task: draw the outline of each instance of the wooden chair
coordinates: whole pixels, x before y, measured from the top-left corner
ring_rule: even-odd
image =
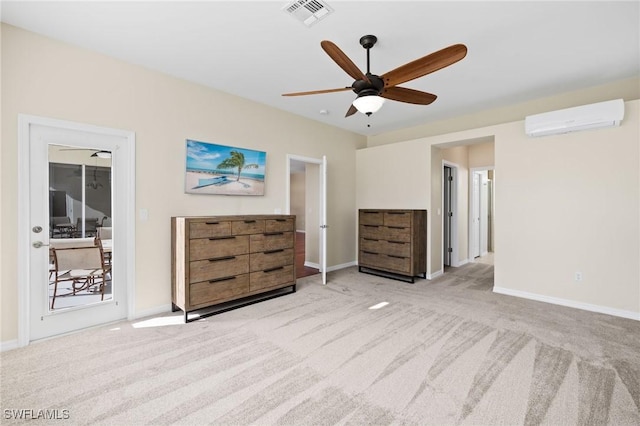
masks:
[[[104,293],[107,276],[109,269],[104,260],[104,256],[101,247],[95,243],[94,238],[85,238],[84,240],[92,240],[92,245],[88,245],[88,241],[79,242],[82,246],[73,246],[70,244],[51,248],[53,259],[53,281],[54,289],[51,304],[51,309],[54,309],[56,297],[70,295],[75,295],[78,291],[87,290],[94,285],[98,285],[101,293],[101,300],[104,300]],[[58,294],[58,287],[60,282],[71,282],[73,292],[65,294]]]

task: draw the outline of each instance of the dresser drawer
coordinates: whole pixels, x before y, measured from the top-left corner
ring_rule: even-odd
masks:
[[[404,257],[382,254],[361,250],[359,253],[359,266],[367,267],[401,273],[410,273],[411,269],[411,261],[409,257]]]
[[[384,225],[384,217],[383,212],[379,211],[371,210],[359,210],[359,223],[363,225]]]
[[[392,226],[386,226],[383,231],[384,235],[384,239],[388,241],[405,242],[411,242],[411,228],[400,227]]]
[[[249,236],[231,236],[229,237],[218,237],[195,239],[189,240],[189,252],[191,261],[198,260],[243,254],[249,253]]]
[[[242,274],[247,274],[249,271],[249,255],[239,255],[237,256],[226,256],[195,261],[190,262],[189,277],[189,282],[193,283]]]
[[[359,227],[359,234],[360,238],[365,238],[377,240],[384,238],[385,234],[384,233],[384,227],[379,225],[365,225],[361,224]]]
[[[273,287],[282,287],[287,285],[291,285],[295,284],[294,269],[293,265],[287,265],[261,271],[250,273],[250,290],[253,291]]]
[[[290,264],[293,262],[293,249],[279,249],[275,250],[271,250],[259,253],[252,253],[250,257],[250,271],[253,272],[261,270],[269,269]]]
[[[249,219],[245,220],[231,221],[232,235],[244,235],[257,233],[261,233],[265,232],[265,219]]]
[[[189,305],[196,306],[206,304],[220,300],[232,298],[241,295],[250,291],[250,278],[249,274],[245,274],[235,276],[223,277],[213,280],[190,284],[189,295]]]
[[[278,249],[291,248],[293,247],[294,240],[294,236],[293,232],[266,232],[262,234],[255,234],[250,236],[250,250],[252,253]]]
[[[412,215],[410,211],[395,211],[391,212],[384,212],[384,225],[389,226],[394,226],[407,227],[411,226],[411,221]]]
[[[265,222],[265,228],[264,232],[268,233],[273,232],[294,231],[294,219],[266,219]]]
[[[222,236],[227,236],[231,235],[231,222],[228,221],[207,220],[209,221],[189,221],[189,232],[190,238],[204,238]]]
[[[411,253],[411,244],[407,242],[390,241],[361,238],[360,243],[360,249],[363,250],[376,253],[406,257],[410,257]]]

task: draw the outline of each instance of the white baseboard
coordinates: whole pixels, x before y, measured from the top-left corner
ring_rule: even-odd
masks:
[[[132,318],[129,318],[129,320],[134,320],[155,315],[163,314],[171,312],[172,306],[170,302],[169,304],[163,305],[142,311],[136,312]]]
[[[2,342],[0,342],[0,352],[2,352],[18,348],[19,347],[17,338],[13,340]]]
[[[433,273],[429,274],[427,274],[427,279],[430,280],[434,279],[444,274],[443,270],[441,269]]]
[[[338,270],[343,269],[354,266],[357,266],[357,261],[353,261],[347,263],[336,265],[329,267],[327,267],[327,272],[337,271]]]
[[[640,321],[640,312],[636,312],[617,309],[604,306],[590,304],[571,300],[542,295],[501,287],[494,287],[493,292],[495,293],[523,298],[573,308],[625,318]]]
[[[316,269],[320,269],[320,265],[316,263],[305,261],[304,264],[305,267],[315,268]]]

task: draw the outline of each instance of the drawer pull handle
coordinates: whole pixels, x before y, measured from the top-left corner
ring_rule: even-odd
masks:
[[[252,223],[256,223],[256,220],[244,220],[244,223],[248,223],[246,224]]]
[[[404,215],[407,213],[405,212],[386,212],[390,215]]]
[[[388,226],[388,228],[393,229],[405,229],[405,227],[395,226]]]
[[[369,251],[363,250],[363,253],[375,255],[379,254],[378,253]]]
[[[237,277],[233,276],[227,276],[229,277],[224,277],[211,280],[209,280],[209,283],[213,284],[214,283],[231,280],[233,280]]]
[[[214,222],[205,222],[206,225],[216,225],[220,224],[220,222],[216,222],[218,221]]]
[[[266,273],[274,272],[275,271],[284,269],[284,267],[282,266],[278,267],[277,267],[264,270],[263,272]]]
[[[209,260],[209,262],[223,261],[236,259],[236,256],[227,256],[223,257],[207,259]]]
[[[279,253],[284,251],[284,249],[275,249],[277,250],[273,250],[265,251],[264,254],[272,254]]]
[[[380,240],[369,238],[365,238],[367,237],[363,238],[364,240],[371,241],[378,241]]]
[[[285,233],[281,232],[270,232],[268,233],[264,233],[264,236],[273,236],[282,235]]]
[[[377,211],[366,211],[362,213],[366,214],[379,214],[379,212]]]
[[[388,243],[395,244],[405,244],[405,242],[399,241],[393,241],[389,240]]]
[[[210,240],[220,240],[233,239],[237,238],[234,236],[225,236],[221,237],[214,237],[208,239]]]
[[[391,255],[387,255],[388,257],[401,259],[405,259],[405,257],[401,256]]]
[[[274,219],[278,222],[285,222],[288,220],[286,219]]]
[[[366,227],[378,228],[378,225],[362,225]]]

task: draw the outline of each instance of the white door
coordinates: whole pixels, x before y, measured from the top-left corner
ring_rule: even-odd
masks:
[[[473,259],[480,256],[480,196],[481,175],[477,172],[473,172],[472,177],[472,194],[471,199],[470,220],[471,224],[470,235],[470,257]]]
[[[28,185],[21,184],[25,199],[21,200],[21,210],[28,209],[28,221],[22,221],[20,233],[29,237],[20,240],[28,241],[26,261],[19,265],[21,282],[27,288],[21,292],[21,329],[20,344],[126,318],[129,312],[128,297],[132,288],[133,264],[130,260],[133,254],[133,208],[134,190],[130,186],[134,184],[133,164],[134,142],[132,133],[28,116],[20,116],[21,142],[27,146],[21,154],[21,161],[28,170],[21,171],[23,178],[27,178]],[[50,254],[49,249],[50,230],[49,191],[49,154],[62,149],[80,149],[79,153],[88,157],[93,153],[85,148],[112,152],[111,184],[113,243],[112,251],[111,296],[103,300],[69,307],[51,308],[50,298],[49,267]],[[82,191],[91,183],[84,174],[81,178]]]
[[[326,156],[322,156],[321,173],[321,216],[321,233],[320,237],[321,245],[321,265],[322,281],[325,286],[327,282],[327,227],[328,229],[327,220],[327,208],[326,204],[327,198],[327,161]]]
[[[319,269],[321,273],[323,285],[327,283],[327,253],[326,249],[327,245],[327,163],[326,155],[319,159],[287,154],[287,177],[286,181],[287,185],[286,192],[286,206],[285,210],[287,214],[291,214],[291,198],[290,194],[291,190],[290,174],[292,161],[298,161],[311,164],[317,164],[319,171],[319,223]]]
[[[480,175],[480,213],[479,246],[480,256],[485,256],[488,252],[488,242],[489,220],[489,190],[488,173],[486,170],[479,173]]]

